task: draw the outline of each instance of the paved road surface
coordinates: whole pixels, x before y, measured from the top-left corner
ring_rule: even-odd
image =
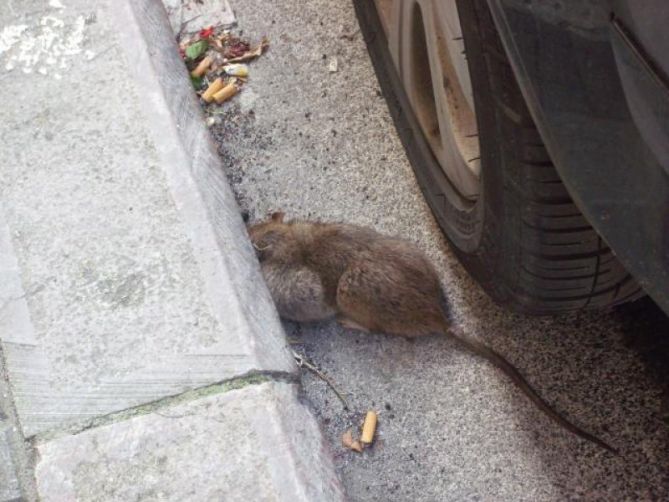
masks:
[[[307,326],[285,325],[296,347],[332,377],[349,396],[354,412],[347,413],[322,381],[306,373],[303,378],[306,393],[333,444],[338,468],[352,500],[406,501],[469,500],[560,500],[582,498],[590,500],[656,499],[669,497],[669,427],[661,421],[661,395],[668,382],[669,337],[654,337],[669,334],[669,322],[650,302],[610,312],[577,314],[555,319],[527,318],[498,309],[464,271],[449,250],[420,193],[383,100],[349,2],[334,0],[232,0],[243,33],[255,38],[268,34],[272,44],[270,52],[252,65],[250,83],[238,97],[224,108],[220,123],[212,128],[238,199],[252,221],[280,208],[291,217],[335,220],[373,226],[381,231],[404,235],[425,250],[437,266],[459,321],[471,332],[504,353],[556,407],[621,450],[619,459],[561,430],[531,406],[500,372],[437,336],[412,342],[379,334],[367,335],[348,331],[332,323]],[[341,450],[339,438],[346,428],[357,423],[367,408],[380,410],[379,438],[372,450],[359,455]],[[339,71],[330,74],[328,64],[337,57]]]

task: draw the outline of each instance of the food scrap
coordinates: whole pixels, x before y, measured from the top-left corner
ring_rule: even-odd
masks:
[[[342,445],[346,448],[357,452],[362,453],[363,447],[359,440],[354,440],[351,428],[343,434],[342,439]]]
[[[242,62],[250,60],[255,58],[259,56],[266,50],[269,45],[269,41],[264,37],[261,42],[254,48],[248,50],[239,56],[231,58],[228,61],[229,63]]]
[[[212,26],[207,27],[209,28],[203,28],[199,33],[200,38],[205,39],[209,38],[210,37],[214,34],[214,27]]]
[[[342,436],[342,445],[346,448],[361,453],[364,448],[370,447],[374,439],[378,419],[375,411],[371,410],[367,412],[364,422],[362,425],[362,431],[359,439],[354,438],[352,429],[348,429]]]
[[[249,51],[250,46],[247,42],[241,41],[235,41],[227,46],[223,53],[226,59],[234,59],[242,56]]]
[[[354,442],[352,431],[353,430],[349,429],[342,435],[342,445],[345,447],[350,449],[352,445]]]
[[[189,45],[183,50],[187,59],[191,60],[195,60],[205,53],[208,48],[208,43],[207,39],[200,39]]]
[[[185,37],[179,44],[179,52],[188,69],[196,92],[207,105],[212,103],[221,104],[233,97],[241,90],[249,75],[249,66],[243,63],[250,61],[262,55],[269,46],[269,41],[264,37],[255,46],[231,33],[229,29],[218,28],[210,26],[202,29],[194,35]]]

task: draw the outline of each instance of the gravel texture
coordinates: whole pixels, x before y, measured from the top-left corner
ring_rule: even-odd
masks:
[[[477,500],[660,499],[668,497],[669,428],[663,421],[662,396],[668,380],[669,340],[669,320],[647,300],[614,311],[581,313],[557,318],[527,318],[498,309],[464,271],[450,251],[421,194],[382,97],[350,3],[331,0],[231,1],[243,34],[254,40],[267,34],[272,44],[268,53],[250,65],[250,80],[238,97],[216,111],[217,122],[211,128],[237,198],[248,221],[260,220],[270,211],[282,209],[290,217],[342,221],[371,226],[383,232],[403,235],[421,246],[437,266],[459,323],[508,357],[550,402],[578,423],[620,449],[622,455],[616,458],[560,429],[530,405],[526,398],[498,371],[438,336],[412,341],[376,334],[366,335],[341,328],[333,322],[311,325],[285,324],[295,348],[328,374],[348,396],[353,410],[348,413],[325,383],[308,372],[303,375],[304,389],[336,451],[336,464],[351,499],[390,501]],[[341,449],[340,436],[348,427],[357,426],[368,408],[380,411],[378,438],[373,448],[360,455]],[[337,72],[328,70],[336,57]]]

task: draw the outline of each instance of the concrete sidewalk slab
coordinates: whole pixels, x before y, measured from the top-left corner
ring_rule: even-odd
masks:
[[[0,324],[0,378],[8,377],[10,390],[0,403],[9,413],[0,417],[0,463],[1,497],[49,500],[210,500],[340,500],[344,497],[316,420],[296,396],[297,371],[235,202],[176,46],[164,7],[158,0],[45,1],[29,0],[0,11],[0,97],[5,105],[0,110]]]
[[[39,459],[36,471],[38,490],[43,501],[79,500],[84,501],[171,500],[280,501],[338,501],[344,498],[325,452],[327,448],[316,423],[305,406],[298,402],[295,384],[266,382],[159,409],[151,413],[38,445]]]
[[[3,74],[1,90],[0,143],[0,337],[22,430],[29,437],[198,387],[253,372],[295,372],[295,366],[286,348],[283,332],[260,273],[236,204],[203,121],[160,2],[70,0],[59,3],[29,0],[0,11],[0,25],[3,29],[0,66],[13,69]]]

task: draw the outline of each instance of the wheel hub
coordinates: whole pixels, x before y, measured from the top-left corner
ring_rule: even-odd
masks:
[[[462,197],[464,202],[477,200],[480,192],[480,150],[471,84],[457,8],[454,0],[443,1],[419,0],[375,0],[393,59],[423,133],[434,155],[450,181]]]

